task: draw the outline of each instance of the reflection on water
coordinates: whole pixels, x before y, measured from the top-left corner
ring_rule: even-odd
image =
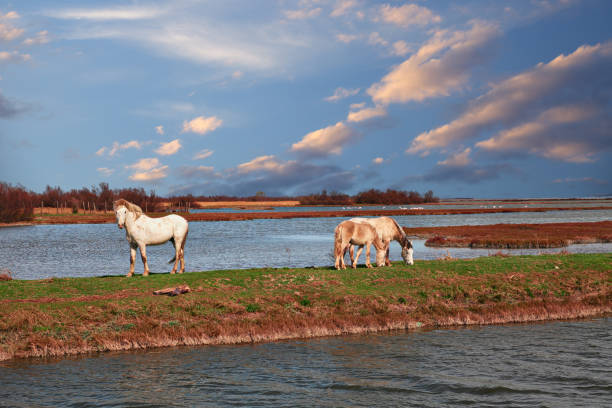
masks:
[[[263,267],[299,267],[333,265],[333,229],[344,218],[299,218],[295,219],[265,219],[244,221],[192,222],[185,250],[185,257],[188,271]],[[49,277],[118,275],[127,273],[129,266],[129,247],[125,239],[125,233],[114,224],[84,224],[78,225],[47,225],[26,227],[0,228],[0,267],[10,269],[17,279],[37,279]],[[612,219],[612,210],[594,210],[590,211],[555,211],[540,213],[516,213],[494,214],[402,216],[394,217],[401,225],[410,227],[456,225],[475,225],[505,223],[587,222]],[[171,266],[166,263],[173,255],[173,247],[168,243],[161,246],[147,246],[148,260],[152,273],[170,272]],[[446,255],[448,249],[426,248],[423,240],[414,240],[414,260],[435,259]],[[455,258],[466,258],[489,255],[497,250],[458,248],[450,248],[448,253]],[[567,249],[571,252],[612,252],[612,244],[573,245]],[[392,260],[402,260],[398,243],[392,243],[390,256]],[[510,253],[531,254],[547,252],[542,250],[503,250]],[[142,265],[138,256],[136,273],[142,273]],[[558,252],[559,248],[547,251]]]
[[[237,346],[209,346],[155,350],[146,352],[126,352],[57,360],[26,360],[0,364],[0,405],[22,407],[89,406],[180,407],[203,406],[340,406],[363,407],[416,406],[612,406],[612,339],[610,332],[611,319],[504,326],[488,326],[477,328],[352,336]]]

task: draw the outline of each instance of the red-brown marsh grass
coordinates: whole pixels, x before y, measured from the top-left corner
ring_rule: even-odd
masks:
[[[603,315],[612,313],[612,254],[592,254],[588,255],[497,256],[465,260],[416,261],[413,267],[398,263],[389,267],[340,271],[327,267],[322,268],[262,269],[186,273],[182,275],[154,274],[146,278],[140,277],[69,278],[35,281],[0,281],[0,360],[21,357],[46,356],[179,345],[228,344],[424,327],[515,322]],[[153,290],[182,284],[190,286],[194,291],[176,297],[154,296]]]
[[[378,209],[344,210],[340,209],[320,211],[285,211],[263,212],[221,212],[179,213],[189,221],[234,221],[258,219],[279,219],[302,218],[335,217],[378,216],[421,215],[477,214],[484,213],[540,212],[574,210],[593,210],[612,209],[609,205],[599,207],[559,207],[553,208],[549,207],[541,208],[506,208],[440,209],[433,208],[421,209]],[[87,223],[94,224],[115,222],[114,212],[110,211],[106,213],[53,214],[35,213],[34,224],[76,224]],[[152,217],[160,217],[168,214],[163,212],[153,213],[149,212],[148,215]],[[417,233],[421,229],[410,229]],[[430,232],[424,230],[425,235]]]
[[[564,247],[571,244],[594,243],[607,243],[612,242],[612,221],[603,221],[599,222],[579,223],[520,224],[505,224],[465,226],[430,227],[408,228],[404,227],[405,232],[410,236],[427,239],[425,245],[433,247],[461,247],[484,248],[551,248]]]

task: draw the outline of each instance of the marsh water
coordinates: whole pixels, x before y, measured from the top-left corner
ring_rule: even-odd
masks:
[[[207,346],[100,354],[59,359],[29,359],[0,363],[0,407],[101,406],[165,407],[202,406],[367,406],[547,406],[551,407],[612,406],[612,319],[604,318],[595,320],[424,331],[409,331],[235,346]],[[257,267],[294,267],[331,265],[332,233],[340,218],[293,219],[210,222],[192,222],[186,251],[187,270],[204,270]],[[0,268],[8,268],[17,279],[36,279],[48,277],[118,275],[127,272],[129,251],[124,232],[114,224],[88,225],[48,225],[0,229]],[[461,215],[405,216],[395,218],[403,226],[475,225],[505,223],[591,222],[612,219],[611,210]],[[171,267],[164,262],[172,256],[171,245],[147,248],[152,272],[168,272]],[[447,254],[447,249],[427,248],[422,241],[415,241],[415,260],[436,258]],[[612,252],[612,244],[569,246],[569,252]],[[487,256],[495,250],[448,249],[453,257]],[[392,244],[391,259],[400,260],[399,246]],[[511,253],[538,253],[543,250],[518,250]]]
[[[242,221],[192,222],[185,251],[187,271],[269,267],[297,267],[333,265],[333,230],[342,218],[326,218],[263,219]],[[0,268],[8,268],[16,279],[39,279],[51,277],[76,277],[126,274],[129,267],[129,250],[124,230],[119,230],[115,224],[74,224],[70,225],[48,225],[0,228]],[[394,217],[400,225],[411,227],[429,226],[474,225],[509,223],[587,222],[612,220],[612,210],[590,210],[586,211],[549,211],[545,212],[451,215],[422,215]],[[498,250],[459,248],[426,248],[423,240],[413,240],[415,260],[434,259],[448,255],[458,258],[469,258],[488,255]],[[168,273],[172,267],[166,263],[174,254],[170,243],[159,246],[147,246],[147,256],[152,273]],[[568,252],[612,252],[612,244],[586,244],[567,247]],[[538,250],[523,250],[503,250],[515,254],[534,254],[548,252],[557,253],[560,249]],[[401,260],[399,244],[392,243],[390,256],[392,260]],[[137,256],[136,273],[142,273],[142,264]]]
[[[71,407],[118,406],[143,407],[246,406],[325,407],[480,406],[597,407],[612,406],[612,355],[611,318],[580,321],[482,327],[360,335],[236,346],[209,346],[112,353],[60,359],[15,361],[0,364],[0,406],[23,407]]]

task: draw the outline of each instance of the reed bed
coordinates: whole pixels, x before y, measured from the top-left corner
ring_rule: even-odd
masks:
[[[425,245],[433,247],[460,247],[508,249],[515,248],[556,248],[565,247],[572,244],[601,243],[607,243],[612,242],[612,221],[604,221],[600,222],[576,223],[511,224],[503,224],[468,226],[425,227],[417,228],[403,228],[409,236],[427,239]]]

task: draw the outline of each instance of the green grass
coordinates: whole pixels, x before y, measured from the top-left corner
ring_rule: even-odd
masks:
[[[458,279],[516,273],[527,273],[531,275],[557,271],[563,275],[573,274],[586,269],[597,271],[612,271],[612,254],[575,254],[571,255],[551,255],[504,257],[484,257],[475,259],[418,261],[412,266],[396,263],[389,267],[367,269],[363,267],[338,271],[330,267],[306,268],[268,268],[195,272],[174,275],[153,273],[148,277],[137,275],[131,278],[120,276],[109,276],[85,278],[55,278],[39,280],[16,280],[0,282],[0,300],[17,299],[64,298],[68,299],[82,296],[103,295],[125,291],[149,291],[180,284],[187,284],[193,289],[231,288],[237,297],[250,297],[261,291],[278,293],[289,292],[288,286],[309,286],[313,282],[339,281],[340,285],[320,285],[325,292],[334,292],[334,287],[343,292],[358,295],[365,295],[374,293],[385,294],[400,288],[412,289],[410,279],[433,279],[451,277]],[[444,283],[438,286],[448,291],[459,290]],[[428,294],[421,289],[416,292],[418,297],[427,298]],[[394,280],[394,284],[378,284],[376,280]],[[608,273],[607,284],[612,279]]]

